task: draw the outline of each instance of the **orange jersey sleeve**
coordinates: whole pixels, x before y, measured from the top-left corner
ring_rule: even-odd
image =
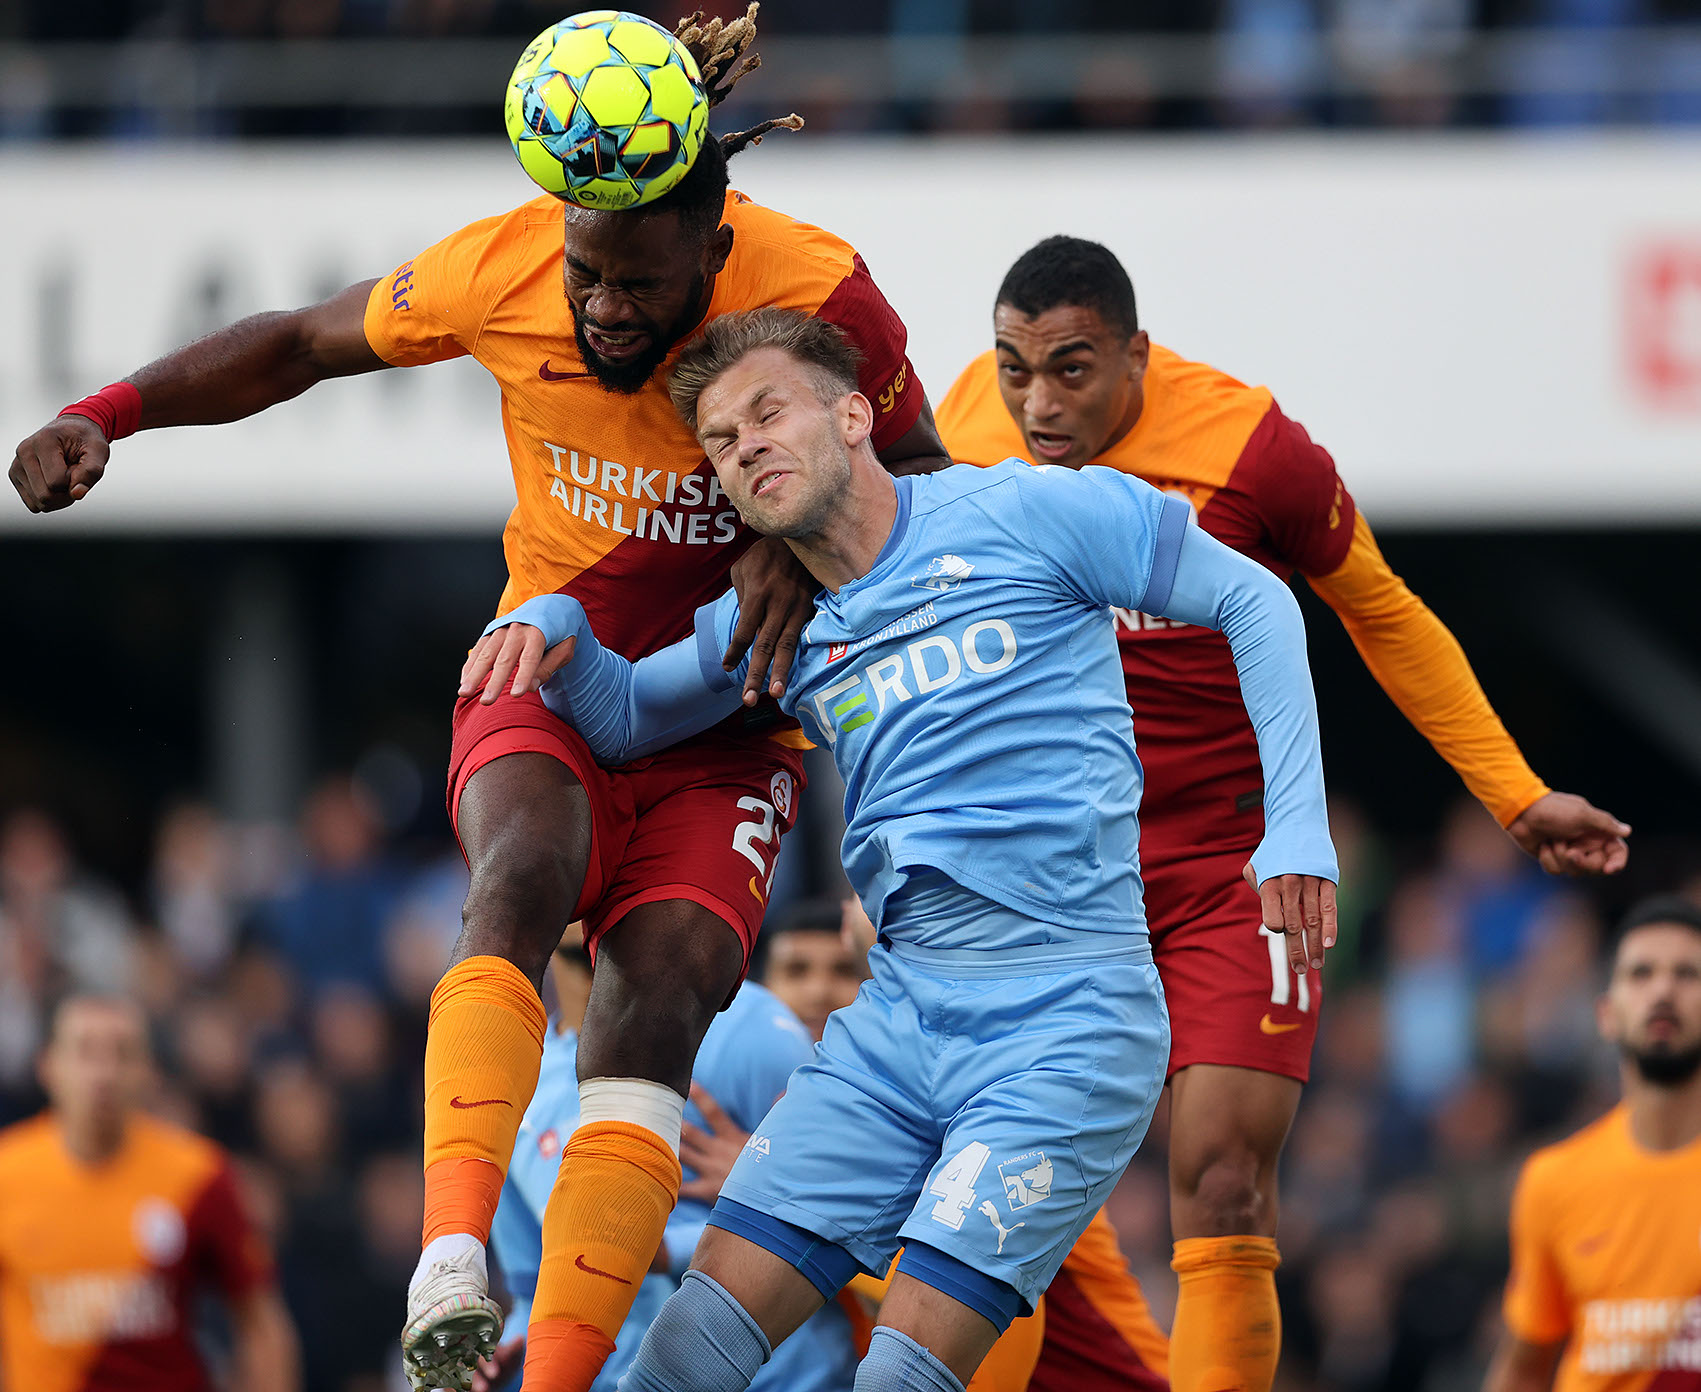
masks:
[[[1343,562],[1329,574],[1307,576],[1313,588],[1339,616],[1366,665],[1403,714],[1457,772],[1473,795],[1506,827],[1549,789],[1533,772],[1488,701],[1460,645],[1447,628],[1389,567],[1361,514],[1354,521],[1351,543]]]
[[[1510,1246],[1511,1262],[1502,1309],[1508,1329],[1520,1339],[1533,1344],[1553,1344],[1568,1337],[1572,1321],[1559,1268],[1555,1260],[1553,1222],[1561,1216],[1544,1181],[1544,1157],[1539,1154],[1527,1161],[1520,1175],[1513,1198],[1510,1222]]]
[[[375,353],[393,366],[414,366],[476,353],[480,336],[513,271],[526,220],[545,213],[534,202],[507,214],[469,224],[423,251],[377,282],[369,296],[364,319],[365,337]]]

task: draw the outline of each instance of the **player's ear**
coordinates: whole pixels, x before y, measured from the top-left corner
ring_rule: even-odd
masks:
[[[1149,337],[1145,330],[1137,330],[1129,340],[1130,378],[1136,385],[1143,380],[1149,361],[1149,352],[1150,348]]]
[[[841,401],[840,412],[842,435],[847,448],[855,449],[871,436],[873,423],[873,408],[867,397],[857,390],[847,394]]]
[[[702,266],[702,273],[705,278],[717,275],[724,267],[730,255],[734,242],[734,230],[729,224],[721,224],[710,237],[705,245]]]

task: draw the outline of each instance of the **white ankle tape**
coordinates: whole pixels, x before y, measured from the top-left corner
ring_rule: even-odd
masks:
[[[641,1078],[612,1078],[602,1077],[581,1081],[579,1085],[580,1127],[591,1123],[615,1121],[643,1127],[653,1132],[679,1156],[684,1099],[670,1087]]]

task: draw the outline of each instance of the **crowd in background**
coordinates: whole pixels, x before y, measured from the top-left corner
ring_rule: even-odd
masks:
[[[458,928],[465,872],[453,843],[390,840],[370,792],[340,776],[315,788],[292,830],[237,828],[201,804],[178,805],[156,825],[146,882],[120,887],[82,859],[66,828],[38,809],[12,810],[0,824],[0,1119],[15,1120],[40,1105],[32,1069],[46,1008],[69,988],[124,991],[145,1003],[160,1065],[159,1110],[224,1142],[238,1157],[251,1203],[276,1245],[285,1295],[300,1326],[310,1387],[359,1392],[395,1384],[395,1330],[419,1242],[421,1079],[426,1003]],[[1280,1386],[1291,1390],[1450,1389],[1476,1386],[1496,1325],[1511,1180],[1528,1149],[1605,1110],[1615,1094],[1614,1060],[1594,1035],[1605,926],[1585,892],[1540,875],[1472,802],[1454,809],[1430,845],[1389,847],[1349,804],[1332,812],[1343,869],[1343,933],[1326,971],[1327,1006],[1312,1079],[1284,1160],[1281,1283],[1288,1344]],[[1161,1110],[1151,1139],[1111,1203],[1127,1254],[1166,1323],[1172,1302]]]
[[[763,0],[760,27],[765,39],[838,40],[840,52],[779,90],[821,129],[872,131],[1268,128],[1304,126],[1523,127],[1701,123],[1701,0],[1048,0],[871,0],[853,5],[805,0]],[[558,0],[81,0],[17,0],[0,10],[0,90],[0,137],[495,134],[500,102],[483,99],[512,61],[503,55],[570,10]],[[177,59],[122,51],[126,43],[209,47],[221,42],[352,39],[494,41],[451,67],[463,73],[452,94],[441,55],[404,47],[340,78],[322,62],[310,80],[323,95],[305,100],[265,95],[252,67],[191,58],[192,78]],[[53,49],[76,40],[120,45],[118,61],[90,83],[85,60],[54,66]],[[689,0],[678,7],[728,16],[743,13],[743,0]],[[721,116],[736,122],[763,92],[741,93]],[[993,66],[971,40],[1008,40]],[[184,80],[202,89],[190,113],[177,106]],[[668,23],[675,10],[658,2],[635,7]],[[846,48],[843,40],[883,40],[887,47]],[[418,87],[418,100],[395,98],[397,84]],[[389,89],[375,107],[364,100],[374,89]]]

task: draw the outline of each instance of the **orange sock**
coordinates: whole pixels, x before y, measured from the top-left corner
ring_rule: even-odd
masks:
[[[570,1136],[543,1222],[543,1256],[534,1298],[523,1373],[524,1384],[540,1392],[586,1392],[614,1346],[614,1339],[657,1252],[681,1182],[680,1162],[666,1142],[647,1128],[618,1120],[584,1123]]]
[[[1179,1294],[1170,1342],[1169,1376],[1173,1392],[1271,1392],[1280,1352],[1281,1322],[1273,1275],[1281,1262],[1275,1241],[1267,1237],[1237,1236],[1184,1239],[1175,1242],[1172,1268],[1179,1276]]]
[[[488,1235],[522,1115],[536,1087],[547,1019],[536,989],[519,969],[500,957],[480,956],[463,960],[446,973],[432,994],[425,1062],[425,1212],[423,1242],[451,1233],[469,1233],[484,1242]]]

